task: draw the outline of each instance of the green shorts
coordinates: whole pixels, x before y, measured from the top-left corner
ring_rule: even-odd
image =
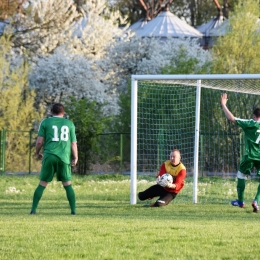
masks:
[[[50,154],[46,155],[45,155],[42,162],[42,166],[40,175],[40,179],[41,181],[50,182],[52,181],[55,174],[56,172],[57,181],[59,181],[66,182],[71,180],[72,178],[71,172],[71,168],[70,164],[67,164],[63,162],[60,158],[54,155]]]
[[[244,174],[246,175],[250,175],[252,168],[255,167],[258,175],[260,175],[260,161],[254,160],[248,158],[248,155],[244,155],[242,159],[239,166],[239,171]]]

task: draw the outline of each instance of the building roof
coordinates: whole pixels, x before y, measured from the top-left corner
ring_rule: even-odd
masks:
[[[160,13],[157,17],[148,22],[147,24],[142,27],[142,29],[136,30],[136,34],[143,37],[147,37],[151,36],[156,37],[177,37],[175,38],[184,37],[200,38],[203,36],[201,32],[189,25],[187,23],[176,16],[169,11],[165,11]]]

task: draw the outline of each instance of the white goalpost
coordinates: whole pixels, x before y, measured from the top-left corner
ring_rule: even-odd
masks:
[[[260,105],[260,74],[214,74],[210,75],[132,75],[131,84],[131,171],[130,204],[137,204],[137,174],[156,174],[159,166],[163,161],[167,160],[171,150],[176,148],[181,150],[187,170],[187,174],[193,178],[192,193],[192,203],[198,203],[198,180],[200,176],[230,176],[236,172],[239,158],[242,152],[241,133],[236,131],[228,124],[220,105],[220,94],[226,92],[231,93],[231,101],[227,105],[233,106],[231,110],[238,117],[250,118],[250,109]]]

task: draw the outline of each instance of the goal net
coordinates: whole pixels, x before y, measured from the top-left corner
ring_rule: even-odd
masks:
[[[174,149],[180,149],[182,156],[182,161],[187,169],[186,185],[178,197],[178,201],[183,200],[197,202],[219,201],[226,202],[236,198],[236,186],[235,181],[240,159],[244,152],[244,137],[241,129],[227,120],[220,104],[221,93],[228,93],[228,107],[235,117],[247,119],[252,118],[253,109],[260,106],[260,74],[242,75],[132,75],[131,118],[131,192],[130,204],[137,204],[137,175],[156,175],[162,163],[169,159],[170,152]],[[253,194],[246,194],[252,200],[256,188],[247,190]],[[213,185],[216,180],[222,187],[217,188]]]

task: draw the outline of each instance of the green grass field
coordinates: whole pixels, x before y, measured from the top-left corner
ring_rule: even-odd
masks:
[[[77,216],[71,215],[64,189],[59,182],[53,181],[45,191],[38,207],[37,215],[29,215],[33,193],[38,183],[38,176],[10,176],[2,175],[0,185],[0,202],[1,206],[0,217],[0,237],[1,241],[0,252],[0,259],[112,259],[134,259],[251,259],[260,259],[259,251],[260,233],[259,221],[260,215],[252,212],[251,203],[252,197],[256,190],[258,183],[253,181],[248,182],[246,189],[247,202],[245,209],[229,206],[229,200],[236,198],[235,189],[235,180],[211,179],[205,179],[199,186],[199,197],[197,205],[192,203],[192,181],[187,179],[187,183],[182,193],[169,206],[162,208],[150,208],[148,202],[139,202],[135,205],[130,205],[130,185],[129,176],[114,175],[74,176],[73,183],[77,199]],[[144,189],[155,183],[151,177],[139,178],[138,185],[139,191]]]

